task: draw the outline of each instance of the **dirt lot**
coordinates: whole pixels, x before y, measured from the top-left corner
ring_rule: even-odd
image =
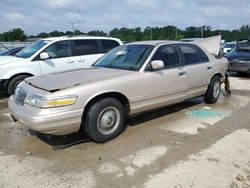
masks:
[[[232,86],[232,97],[225,97],[225,90],[221,95],[218,103],[214,105],[206,105],[201,98],[197,99],[145,114],[135,118],[128,120],[128,128],[121,136],[105,144],[96,144],[90,141],[82,134],[71,135],[64,137],[54,137],[42,135],[31,136],[22,125],[13,122],[7,108],[6,99],[0,100],[0,187],[121,187],[174,187],[178,188],[185,187],[217,187],[243,188],[250,187],[250,84],[250,78],[244,78],[235,76],[230,78]]]

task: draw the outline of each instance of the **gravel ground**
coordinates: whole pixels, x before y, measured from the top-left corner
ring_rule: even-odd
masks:
[[[192,100],[176,105],[141,115],[127,121],[129,126],[123,134],[115,139],[104,144],[97,144],[88,140],[84,134],[75,134],[62,137],[56,137],[40,134],[33,136],[21,125],[12,121],[7,107],[7,99],[1,98],[0,103],[0,187],[109,187],[174,187],[178,188],[195,187],[216,187],[245,188],[250,187],[250,104],[250,78],[244,78],[235,76],[230,78],[232,89],[232,97],[225,97],[224,89],[217,104],[211,105],[205,104],[201,98]]]

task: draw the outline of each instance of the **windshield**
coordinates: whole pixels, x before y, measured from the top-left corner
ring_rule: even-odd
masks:
[[[226,48],[233,48],[237,45],[235,44],[227,44],[223,47]]]
[[[16,54],[17,57],[25,58],[29,58],[30,57],[40,49],[47,44],[51,42],[50,40],[39,40],[29,46],[26,47]]]
[[[250,42],[243,42],[245,43],[238,44],[237,49],[239,51],[250,51]]]
[[[0,54],[0,55],[4,55],[8,54],[9,51],[7,50],[3,50],[5,51],[1,51]]]
[[[119,69],[128,70],[138,71],[141,67],[151,52],[154,47],[155,46],[149,45],[123,45],[115,48],[105,55],[94,64],[95,67],[102,67]]]

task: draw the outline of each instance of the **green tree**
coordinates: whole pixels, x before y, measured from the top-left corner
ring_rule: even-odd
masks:
[[[91,36],[107,36],[107,34],[103,31],[97,30],[93,30],[95,31],[89,31],[87,34]]]
[[[7,32],[4,32],[2,35],[3,40],[6,41],[25,41],[27,39],[27,35],[25,35],[24,31],[22,29],[18,28],[15,28]]]
[[[42,32],[36,36],[40,38],[45,38],[49,37],[49,34],[45,32]]]

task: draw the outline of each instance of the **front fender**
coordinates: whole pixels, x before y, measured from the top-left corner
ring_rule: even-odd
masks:
[[[40,70],[37,70],[29,68],[19,68],[7,69],[7,70],[3,68],[0,68],[0,79],[7,80],[14,76],[18,74],[29,74],[34,75],[32,76],[38,75],[40,74]]]

